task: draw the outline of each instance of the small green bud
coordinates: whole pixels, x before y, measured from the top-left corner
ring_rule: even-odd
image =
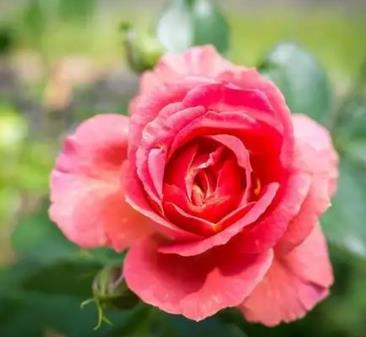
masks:
[[[101,325],[103,321],[108,324],[112,324],[105,314],[106,309],[110,308],[125,309],[123,310],[132,309],[139,301],[136,295],[131,292],[127,287],[123,275],[122,270],[120,266],[111,265],[103,268],[95,277],[92,286],[93,297],[84,301],[81,305],[82,308],[91,303],[95,303],[98,315],[98,319],[97,324],[94,329],[97,330]]]
[[[125,23],[121,24],[121,29],[123,33],[123,40],[126,56],[129,64],[131,68],[135,71],[139,73],[153,68],[164,52],[164,48],[157,38],[150,34],[137,31],[129,25]]]
[[[133,307],[137,304],[138,300],[137,296],[128,289],[124,279],[122,271],[120,266],[107,266],[100,271],[96,276],[94,280],[92,285],[93,295],[102,305],[119,308],[120,309],[129,309]]]

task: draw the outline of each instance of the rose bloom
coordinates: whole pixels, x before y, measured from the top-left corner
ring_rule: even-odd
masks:
[[[172,314],[181,314],[190,319],[199,321],[225,308],[237,307],[247,320],[271,326],[299,318],[328,295],[333,278],[326,242],[319,224],[319,216],[330,206],[330,198],[336,189],[337,156],[327,131],[305,115],[291,114],[279,89],[255,70],[237,66],[224,59],[210,46],[193,48],[180,55],[165,55],[153,70],[142,75],[139,95],[130,104],[130,117],[113,114],[98,115],[81,124],[74,134],[67,138],[51,176],[51,202],[50,215],[68,239],[85,248],[108,246],[118,251],[128,249],[124,262],[123,272],[128,287],[144,301]]]

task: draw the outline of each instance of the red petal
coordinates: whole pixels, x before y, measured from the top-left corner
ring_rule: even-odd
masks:
[[[263,195],[246,213],[242,218],[216,234],[198,241],[175,243],[159,247],[159,252],[170,254],[178,254],[182,256],[192,256],[203,253],[213,247],[224,245],[232,238],[241,232],[244,227],[255,222],[267,209],[273,200],[278,189],[278,183],[271,183],[263,193]]]
[[[275,201],[274,201],[264,217],[251,226],[245,227],[241,235],[240,233],[243,246],[248,253],[256,253],[267,250],[275,246],[284,234],[290,222],[299,212],[304,200],[308,193],[311,182],[311,177],[307,174],[301,174],[300,173],[291,175],[285,186],[282,186],[282,190],[280,190]]]
[[[166,235],[172,239],[186,240],[199,238],[199,236],[195,234],[186,231],[180,228],[168,221],[154,210],[149,203],[146,198],[146,194],[136,173],[129,167],[129,168],[126,172],[125,184],[127,193],[125,197],[127,202],[136,210],[147,217],[151,220],[156,230]]]

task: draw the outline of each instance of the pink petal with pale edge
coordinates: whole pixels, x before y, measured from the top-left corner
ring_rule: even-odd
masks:
[[[145,302],[158,307],[162,310],[174,314],[181,314],[190,319],[198,321],[210,316],[224,308],[238,306],[261,280],[271,264],[273,254],[271,250],[259,255],[246,255],[242,253],[238,245],[229,245],[198,256],[188,258],[175,255],[161,254],[157,252],[158,243],[151,237],[134,245],[128,252],[124,264],[124,273],[128,287]]]
[[[300,171],[309,173],[312,178],[311,186],[309,192],[302,205],[300,211],[295,218],[291,221],[287,230],[276,249],[285,251],[293,248],[304,240],[318,221],[319,216],[330,206],[330,199],[336,189],[336,182],[338,175],[338,158],[333,146],[331,138],[327,130],[306,116],[297,114],[293,116],[293,120],[295,139],[295,148],[294,169]]]
[[[289,253],[284,255],[275,255],[273,264],[264,279],[254,290],[239,308],[247,320],[253,322],[259,322],[268,326],[273,326],[283,322],[289,322],[302,317],[318,303],[328,295],[329,289],[333,282],[333,275],[325,239],[319,225],[316,225],[311,233],[302,244],[298,246]]]
[[[51,176],[51,199],[50,216],[69,239],[82,247],[89,248],[109,245],[119,250],[123,249],[136,239],[150,232],[146,219],[134,211],[124,200],[121,181],[122,167],[126,157],[128,134],[128,118],[120,115],[107,114],[93,117],[81,124],[73,135],[66,138],[63,150],[59,156]]]
[[[156,87],[163,86],[167,83],[174,81],[178,81],[183,78],[192,77],[203,77],[214,78],[223,71],[227,70],[234,67],[230,62],[221,57],[219,53],[211,46],[202,46],[200,47],[194,47],[181,54],[168,54],[164,55],[155,67],[153,71],[149,71],[144,73],[141,80],[140,93],[143,94],[156,90]]]

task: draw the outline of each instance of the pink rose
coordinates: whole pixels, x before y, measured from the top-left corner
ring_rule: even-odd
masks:
[[[131,103],[130,118],[117,115],[102,115],[91,118],[80,126],[73,136],[66,139],[64,147],[52,174],[50,215],[69,239],[83,247],[111,246],[118,251],[129,247],[124,264],[124,273],[128,287],[144,301],[170,313],[183,315],[194,320],[201,320],[227,307],[238,307],[247,320],[271,326],[283,321],[287,322],[301,317],[317,303],[326,297],[333,280],[325,239],[319,225],[319,217],[328,207],[336,187],[337,159],[328,131],[304,115],[291,115],[279,90],[255,70],[236,66],[219,56],[212,47],[196,47],[182,54],[164,56],[154,70],[143,75],[139,94]]]

